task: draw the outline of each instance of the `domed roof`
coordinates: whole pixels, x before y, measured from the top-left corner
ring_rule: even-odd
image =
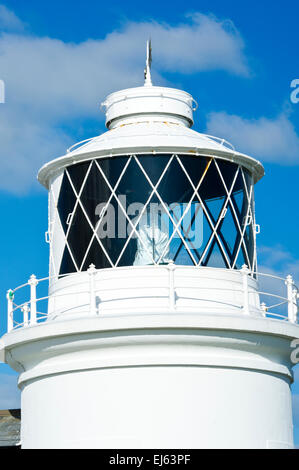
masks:
[[[264,169],[260,162],[246,155],[236,151],[229,143],[222,139],[199,133],[178,122],[165,120],[155,120],[155,116],[151,117],[139,116],[139,120],[123,123],[100,135],[71,148],[65,155],[44,165],[39,173],[38,178],[43,185],[48,187],[50,175],[59,169],[91,158],[112,157],[118,155],[160,153],[172,153],[213,156],[232,161],[245,167],[253,174],[256,182],[264,175]]]

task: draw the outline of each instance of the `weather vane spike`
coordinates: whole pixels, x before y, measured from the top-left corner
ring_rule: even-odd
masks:
[[[151,40],[150,38],[147,42],[147,52],[146,67],[144,71],[145,85],[146,86],[152,86],[151,75],[152,54]]]

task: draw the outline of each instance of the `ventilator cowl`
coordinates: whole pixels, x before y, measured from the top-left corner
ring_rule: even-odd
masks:
[[[151,86],[144,86],[135,88],[122,90],[109,95],[102,105],[106,110],[106,126],[110,129],[126,124],[145,121],[165,121],[178,123],[190,128],[193,124],[193,111],[197,108],[197,104],[191,95],[184,91],[170,88]]]

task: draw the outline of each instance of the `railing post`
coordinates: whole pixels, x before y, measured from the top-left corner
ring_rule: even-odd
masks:
[[[12,290],[8,290],[7,293],[7,331],[8,333],[13,330],[13,306],[14,294]]]
[[[91,264],[88,269],[87,271],[89,275],[90,298],[90,315],[96,315],[97,313],[96,301],[95,288],[95,276],[97,271],[94,264]]]
[[[244,264],[242,267],[241,271],[240,271],[242,275],[243,289],[243,312],[245,315],[249,315],[249,297],[248,280],[248,276],[250,272],[250,271],[247,266],[247,265]]]
[[[288,310],[288,318],[290,322],[295,323],[296,323],[297,319],[297,298],[296,300],[297,295],[296,291],[294,288],[294,283],[293,279],[291,275],[288,275],[286,279],[285,283],[287,287]]]
[[[267,307],[265,302],[262,302],[261,305],[261,309],[263,313],[262,312],[263,317],[267,318],[266,317],[267,311]]]
[[[30,324],[34,325],[35,324],[37,323],[37,317],[36,300],[37,302],[36,295],[36,287],[38,284],[38,280],[37,280],[35,275],[32,275],[29,280],[28,284],[30,287],[30,313],[31,311],[30,320]]]
[[[28,327],[29,323],[29,313],[30,309],[28,304],[25,304],[22,309],[23,315],[23,323],[24,327]]]
[[[170,261],[167,267],[168,267],[169,275],[169,307],[170,311],[175,311],[176,296],[175,292],[174,277],[175,265],[173,261]]]
[[[298,309],[297,303],[298,293],[296,288],[294,288],[293,291],[293,317],[294,323],[297,323],[297,319]]]

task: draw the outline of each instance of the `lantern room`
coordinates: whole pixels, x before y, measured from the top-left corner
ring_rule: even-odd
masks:
[[[121,267],[174,264],[178,265],[235,269],[239,269],[245,264],[254,272],[256,267],[254,196],[254,184],[263,174],[263,167],[259,162],[238,152],[225,140],[192,131],[193,113],[198,105],[189,93],[179,90],[148,85],[112,93],[107,97],[102,106],[106,109],[106,133],[78,144],[71,148],[66,155],[45,165],[39,173],[39,179],[49,190],[50,222],[48,236],[50,244],[50,258],[51,276],[58,276],[85,271],[92,263],[97,269]]]

